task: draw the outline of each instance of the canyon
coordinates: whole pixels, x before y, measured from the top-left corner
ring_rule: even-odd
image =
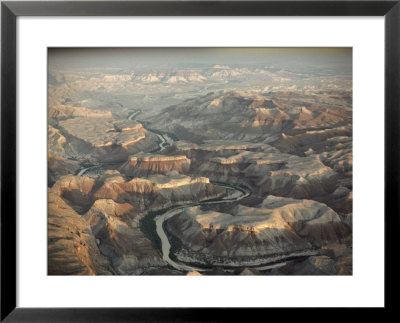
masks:
[[[48,275],[352,275],[352,100],[351,79],[347,73],[336,74],[329,71],[289,73],[287,69],[220,65],[216,64],[208,67],[149,70],[88,70],[84,72],[52,68],[49,79],[48,127]]]

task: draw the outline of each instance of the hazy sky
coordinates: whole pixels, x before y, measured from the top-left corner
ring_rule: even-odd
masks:
[[[62,69],[92,67],[107,67],[130,68],[172,65],[198,65],[223,64],[295,66],[303,65],[312,66],[322,66],[330,68],[342,67],[351,70],[352,60],[352,48],[49,48],[48,55],[50,68]]]

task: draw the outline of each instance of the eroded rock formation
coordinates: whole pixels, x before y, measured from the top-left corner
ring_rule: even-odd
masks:
[[[238,204],[230,213],[223,213],[210,210],[204,211],[199,207],[188,208],[179,214],[175,215],[168,220],[167,229],[174,235],[190,250],[194,261],[209,257],[221,257],[230,259],[234,258],[253,257],[280,256],[284,258],[294,253],[304,251],[316,249],[333,242],[341,241],[351,234],[351,228],[342,221],[337,213],[324,204],[310,200],[299,200],[273,196],[269,196],[256,207],[250,207]]]
[[[89,224],[78,214],[59,196],[53,190],[49,189],[48,194],[48,275],[107,275],[115,273],[110,265],[108,259],[99,251],[96,241]]]

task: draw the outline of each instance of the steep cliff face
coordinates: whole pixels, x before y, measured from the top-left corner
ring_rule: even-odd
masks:
[[[94,201],[91,193],[95,183],[95,180],[91,178],[71,175],[65,175],[60,178],[53,186],[52,188],[55,193],[61,197],[77,212],[81,214],[87,211]]]
[[[145,154],[136,154],[135,156],[131,156],[128,161],[121,166],[120,171],[128,176],[143,177],[148,176],[152,174],[166,174],[167,172],[174,171],[181,173],[185,173],[189,170],[190,166],[190,160],[185,155],[175,156],[170,156],[151,154]]]
[[[268,144],[255,144],[243,142],[241,146],[234,142],[217,140],[219,141],[208,141],[202,145],[183,143],[176,144],[176,149],[192,157],[190,172],[204,176],[219,182],[242,183],[252,188],[253,193],[261,197],[267,194],[297,198],[312,198],[329,195],[335,190],[338,174],[321,160],[321,156],[314,154],[307,156],[300,156],[284,153]]]
[[[180,239],[185,246],[192,250],[195,258],[197,253],[219,257],[258,257],[286,255],[296,252],[320,248],[328,243],[340,241],[350,235],[351,230],[346,224],[342,222],[338,214],[324,204],[309,200],[299,200],[270,196],[256,207],[248,207],[240,204],[229,213],[222,213],[214,211],[203,211],[198,207],[189,208],[168,220],[167,225],[168,230]]]
[[[56,182],[50,190],[52,198],[58,203],[56,209],[52,201],[49,205],[49,223],[55,222],[52,216],[57,216],[59,222],[65,214],[71,218],[71,222],[76,221],[75,226],[63,226],[59,229],[62,234],[71,235],[77,234],[81,238],[83,232],[88,236],[83,243],[90,246],[89,255],[79,254],[80,259],[88,258],[96,264],[105,262],[112,272],[123,275],[138,274],[151,271],[153,267],[165,267],[166,263],[162,259],[159,252],[154,249],[151,242],[139,228],[139,222],[147,212],[163,209],[172,205],[189,203],[221,196],[227,191],[210,183],[208,178],[193,178],[173,172],[163,175],[155,175],[148,178],[134,178],[130,180],[122,176],[117,170],[106,172],[97,179],[81,176],[65,175]],[[85,260],[88,266],[74,264],[76,270],[75,274],[96,273],[101,272],[101,266],[91,265],[90,260]],[[52,239],[49,243],[49,250],[67,249],[62,241]],[[52,262],[52,273],[57,274],[66,272],[59,269],[57,259]]]
[[[97,199],[110,199],[120,203],[130,203],[135,209],[135,213],[144,213],[150,209],[156,210],[168,207],[172,205],[199,201],[223,196],[226,192],[224,188],[211,184],[208,178],[202,177],[194,178],[174,172],[170,172],[165,175],[154,175],[147,178],[140,178],[126,179],[117,171],[107,171],[105,174],[97,179],[90,178],[85,176],[79,176],[67,175],[62,177],[54,184],[53,189],[60,196],[68,202],[78,213],[82,214],[86,212]]]
[[[250,140],[266,135],[279,135],[284,132],[291,134],[297,134],[308,130],[332,128],[348,125],[352,117],[350,105],[342,100],[339,95],[326,101],[336,101],[335,105],[325,105],[318,102],[315,97],[290,91],[267,94],[262,94],[250,91],[227,91],[222,93],[213,93],[187,100],[179,104],[167,108],[160,114],[153,118],[159,128],[166,129],[178,133],[182,139],[194,142],[193,138],[198,137],[202,139],[229,139]],[[279,142],[279,147],[287,146],[285,142],[282,146]]]
[[[48,183],[49,187],[53,185],[60,177],[69,174],[73,174],[77,172],[80,168],[79,162],[74,161],[58,155],[49,153],[48,156]]]
[[[329,56],[308,54],[303,64],[290,65],[291,55],[299,61],[304,54],[285,50],[280,57],[273,51],[260,56],[257,48],[254,53],[255,61],[249,65],[243,51],[235,51],[224,64],[173,64],[175,52],[162,51],[171,64],[146,64],[130,67],[104,66],[79,69],[62,66],[61,55],[54,62],[49,52],[48,105],[48,183],[52,196],[49,201],[49,272],[77,274],[186,274],[236,274],[241,275],[266,274],[273,263],[274,269],[268,274],[347,274],[351,272],[352,176],[352,94],[351,52],[340,50],[340,64],[330,62],[336,51],[329,51]]]
[[[333,169],[337,172],[343,174],[348,174],[350,177],[352,173],[353,160],[352,145],[352,136],[339,136],[337,137],[333,137],[328,139],[329,147],[326,148],[325,151],[320,152],[319,155],[321,159],[325,164]]]
[[[59,121],[58,126],[66,139],[64,146],[65,153],[72,157],[84,160],[107,163],[125,161],[129,155],[144,151],[151,151],[157,148],[157,136],[146,131],[141,124],[133,120],[122,120],[103,118],[97,118],[77,117]]]
[[[201,177],[199,178],[193,178],[173,172],[168,172],[167,175],[153,175],[146,178],[134,178],[130,180],[126,180],[120,175],[115,175],[105,178],[102,186],[99,181],[98,187],[93,193],[93,197],[97,199],[102,198],[112,199],[118,202],[128,202],[136,207],[137,212],[145,212],[150,209],[157,210],[169,207],[176,204],[181,204],[203,200],[221,196],[225,193],[224,189],[210,183],[208,178]]]
[[[114,273],[107,259],[100,253],[91,229],[88,223],[79,215],[53,190],[49,189],[48,192],[48,275],[108,275]]]
[[[117,273],[122,275],[139,274],[147,267],[157,267],[166,265],[160,257],[159,253],[152,248],[151,243],[139,229],[134,209],[131,205],[127,203],[119,204],[110,199],[100,199],[95,201],[91,208],[83,217],[91,227],[94,235],[98,240],[99,248],[102,254],[108,257]]]
[[[60,130],[50,125],[48,125],[48,152],[53,154],[64,155],[64,146],[66,143],[66,138],[61,134]]]
[[[329,194],[335,189],[337,173],[327,166],[323,164],[318,156],[299,157],[291,155],[284,154],[265,159],[270,161],[274,161],[276,165],[282,165],[276,169],[271,169],[271,164],[258,162],[251,163],[245,171],[246,174],[258,174],[258,179],[257,184],[259,188],[259,195],[271,194],[302,199],[323,196]],[[263,177],[260,175],[264,173]]]
[[[111,118],[112,114],[110,111],[90,109],[85,108],[81,107],[75,107],[67,105],[60,105],[56,106],[49,107],[48,114],[49,118],[59,119],[63,119],[75,117],[81,117],[102,118]]]
[[[161,184],[156,184],[155,187],[154,201],[152,205],[153,210],[162,209],[175,205],[180,204],[195,203],[204,200],[221,197],[227,192],[224,188],[209,183],[209,179],[204,177],[191,179],[185,176],[182,176],[182,182],[174,183],[171,185]]]
[[[352,128],[344,126],[341,126],[336,128],[319,130],[304,130],[297,134],[295,133],[292,135],[283,133],[278,140],[273,143],[274,147],[278,148],[282,152],[294,154],[298,155],[303,156],[306,151],[310,149],[316,152],[328,151],[334,147],[335,143],[334,138],[341,137],[348,137],[352,135]]]
[[[93,192],[94,198],[99,199],[112,199],[118,202],[128,202],[134,205],[138,203],[144,207],[149,207],[150,196],[153,192],[153,185],[151,181],[147,179],[141,178],[134,178],[131,180],[125,180],[121,175],[116,175],[104,179],[104,181],[99,180],[98,185],[98,189]]]
[[[85,108],[66,106],[58,106],[49,108],[48,143],[48,148],[50,153],[56,154],[78,160],[93,163],[104,163],[123,162],[131,155],[143,151],[148,152],[157,149],[157,136],[144,128],[141,123],[134,120],[130,120],[114,118],[110,111],[89,109]]]

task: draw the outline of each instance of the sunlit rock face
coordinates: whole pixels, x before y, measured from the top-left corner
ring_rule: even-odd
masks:
[[[53,186],[52,188],[54,192],[65,200],[74,210],[80,214],[84,212],[90,207],[94,200],[91,194],[93,187],[95,183],[94,179],[86,177],[76,176],[70,175],[66,175],[61,177]]]
[[[281,151],[302,156],[315,152],[315,153],[333,150],[339,150],[345,148],[343,144],[346,142],[351,142],[351,137],[352,131],[350,126],[340,126],[339,127],[329,128],[321,130],[300,130],[291,135],[285,133],[280,136],[279,140],[276,141],[272,144]]]
[[[48,275],[109,275],[114,273],[107,258],[102,255],[97,245],[96,240],[92,232],[90,225],[78,214],[60,197],[52,190],[48,190]]]
[[[150,178],[154,184],[154,191],[155,189],[153,208],[156,209],[161,209],[175,205],[192,203],[214,198],[219,198],[226,194],[226,190],[222,187],[211,184],[208,178],[202,177],[193,178],[175,173],[166,177],[158,175],[150,177]]]
[[[159,66],[151,56],[152,64],[136,66],[136,60],[130,58],[126,66],[110,67],[105,60],[103,66],[92,67],[96,60],[91,61],[83,68],[60,67],[52,64],[49,56],[48,104],[49,266],[49,274],[190,275],[346,275],[352,274],[352,79],[351,70],[341,65],[298,64],[300,58],[295,56],[296,66],[288,66],[286,61],[248,64],[245,55],[233,65],[200,61],[192,65],[181,60],[174,66],[172,56],[167,57],[168,64]],[[169,242],[171,259],[180,264],[176,267],[163,257],[162,242]],[[177,213],[169,219],[170,211]]]
[[[307,106],[298,106],[301,100],[313,102],[316,98],[305,94],[302,96],[295,92],[264,94],[248,91],[232,91],[221,93],[210,93],[204,96],[187,100],[182,103],[167,108],[155,121],[160,128],[168,129],[179,133],[184,140],[192,141],[196,135],[202,140],[211,139],[234,139],[247,140],[265,136],[280,135],[285,132],[290,135],[311,130],[325,129],[343,126],[351,122],[351,106],[337,95],[326,93],[327,100],[336,100],[341,105],[327,106],[317,103],[307,103]]]
[[[115,119],[110,111],[103,111],[65,106],[54,108],[49,109],[48,142],[49,153],[56,154],[61,156],[88,163],[109,163],[124,162],[132,154],[144,151],[152,151],[158,148],[156,135],[148,132],[143,128],[142,124],[134,120]]]
[[[63,155],[64,153],[64,144],[66,143],[66,139],[61,133],[59,129],[57,129],[50,125],[48,125],[48,151],[53,154],[58,154]]]
[[[97,240],[101,253],[110,259],[113,268],[119,274],[140,274],[145,267],[149,267],[166,266],[160,256],[152,247],[151,243],[139,229],[133,206],[127,203],[119,204],[110,199],[100,199],[95,201],[91,208],[83,217],[91,227],[93,234]]]
[[[198,207],[189,208],[169,219],[167,227],[169,231],[180,239],[184,245],[193,250],[194,258],[197,253],[221,257],[259,257],[283,255],[306,250],[317,249],[331,242],[340,241],[351,234],[351,229],[341,220],[337,213],[324,204],[309,200],[300,200],[270,196],[256,207],[248,207],[240,204],[229,213],[223,213],[215,211],[203,211]]]
[[[259,174],[259,181],[255,184],[259,187],[259,191],[261,195],[266,193],[297,198],[307,198],[316,197],[330,193],[334,189],[337,175],[331,168],[323,164],[319,158],[315,156],[303,157],[282,154],[280,157],[278,154],[278,160],[273,157],[265,159],[269,161],[273,160],[275,164],[279,164],[283,167],[271,170],[270,164],[261,162],[252,163],[245,171],[246,174]],[[264,176],[260,176],[263,172]]]
[[[169,156],[153,154],[143,154],[136,154],[135,156],[131,156],[128,161],[121,166],[120,171],[128,176],[143,176],[145,177],[152,174],[166,174],[167,172],[174,171],[181,173],[187,173],[190,167],[190,160],[184,155],[173,156]]]
[[[67,139],[67,143],[64,148],[67,154],[83,159],[95,161],[108,162],[112,162],[125,161],[129,155],[147,149],[151,150],[157,148],[156,140],[156,136],[147,132],[141,125],[135,121],[129,121],[127,120],[122,122],[110,119],[98,118],[72,118],[58,122],[59,126],[64,133]]]
[[[80,117],[101,118],[111,118],[113,114],[109,111],[89,109],[82,107],[76,107],[65,105],[60,105],[58,106],[53,106],[49,108],[48,113],[48,118],[60,119],[64,119],[74,117]]]
[[[53,185],[57,179],[64,175],[71,174],[75,174],[81,167],[78,162],[74,161],[58,155],[49,153],[48,156],[48,170],[49,168],[48,177],[48,182],[49,186]]]
[[[323,163],[319,155],[300,156],[284,153],[268,144],[253,144],[244,142],[241,146],[229,141],[208,141],[201,145],[182,143],[176,144],[176,148],[192,158],[191,172],[207,177],[218,182],[243,183],[252,188],[253,192],[261,196],[268,194],[298,198],[311,198],[330,194],[335,190],[338,174],[330,167]],[[226,148],[222,148],[225,143]]]
[[[66,175],[61,177],[50,190],[49,196],[56,202],[49,203],[49,224],[54,222],[57,229],[57,234],[69,236],[80,230],[87,233],[84,243],[94,248],[89,250],[94,263],[100,262],[114,273],[123,275],[140,274],[153,268],[166,267],[165,263],[148,238],[140,229],[140,221],[147,212],[163,209],[171,206],[199,201],[203,199],[217,198],[226,194],[226,190],[210,183],[208,178],[193,178],[173,172],[163,175],[154,175],[147,178],[126,179],[117,170],[105,171],[103,176],[96,179],[83,176]],[[102,269],[75,265],[73,269],[64,269],[72,274],[96,274],[103,273]],[[55,221],[62,221],[63,216],[71,217],[71,221],[78,221],[70,227],[79,226],[77,230],[69,232],[70,226],[59,226]],[[49,247],[54,241],[54,245],[49,250],[61,248],[62,241],[54,240],[49,241]],[[52,273],[63,272],[59,270],[59,264],[55,261],[51,263]],[[49,239],[53,239],[50,232]]]
[[[226,193],[224,189],[211,184],[208,178],[201,177],[197,178],[193,178],[173,172],[169,172],[166,176],[162,175],[153,175],[147,178],[134,178],[130,180],[126,180],[120,175],[116,175],[105,178],[103,184],[99,186],[93,193],[93,198],[105,198],[112,199],[119,202],[128,202],[138,208],[137,212],[144,212],[150,208],[154,210],[163,209],[171,206],[175,204],[180,204],[194,202],[221,196]]]
[[[96,148],[116,146],[124,146],[126,147],[139,141],[145,139],[145,129],[143,129],[141,125],[134,121],[130,121],[126,120],[125,122],[131,124],[123,126],[119,123],[115,122],[110,119],[100,118],[73,118],[65,120],[59,122],[60,127],[65,130],[69,134],[89,144],[93,147]],[[121,131],[124,129],[132,129],[132,131]]]
[[[69,175],[61,177],[59,181],[54,184],[52,189],[60,196],[66,200],[76,211],[82,214],[98,199],[110,199],[120,203],[130,203],[135,209],[135,213],[143,213],[149,209],[162,209],[177,204],[181,204],[199,201],[223,196],[227,192],[224,188],[211,184],[208,178],[202,177],[194,178],[174,172],[170,172],[166,175],[154,175],[147,178],[140,178],[126,179],[116,170],[114,171],[107,171],[102,177],[95,179],[84,176],[77,176]]]
[[[191,159],[190,173],[209,177],[213,181],[245,184],[252,189],[253,193],[261,197],[267,194],[303,199],[316,199],[327,203],[338,211],[350,214],[350,203],[339,203],[333,193],[337,187],[342,186],[352,190],[352,122],[351,91],[331,90],[318,92],[318,95],[295,91],[278,91],[268,88],[262,93],[251,91],[231,91],[212,93],[185,101],[165,109],[161,117],[157,116],[155,122],[159,127],[180,134],[181,140],[174,143],[174,154],[183,154]]]
[[[57,179],[64,175],[70,174],[74,174],[78,171],[80,166],[78,161],[69,159],[65,152],[64,147],[67,141],[59,129],[57,129],[50,125],[48,125],[48,185],[52,186]]]
[[[345,175],[348,174],[348,175],[352,174],[353,159],[352,146],[352,136],[340,136],[338,137],[333,137],[328,139],[329,145],[330,146],[324,149],[326,150],[319,153],[320,159],[327,165],[333,169],[337,172]]]

